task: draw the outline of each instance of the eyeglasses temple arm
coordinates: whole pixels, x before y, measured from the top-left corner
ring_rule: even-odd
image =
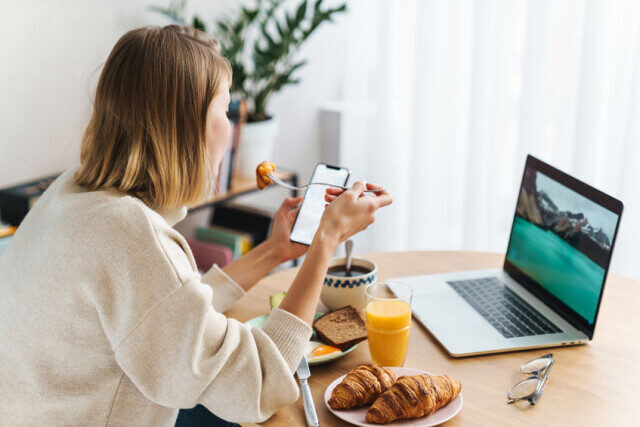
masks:
[[[548,377],[545,376],[545,377],[542,381],[541,387],[534,394],[530,399],[531,405],[535,405],[542,394],[546,385],[548,381]]]

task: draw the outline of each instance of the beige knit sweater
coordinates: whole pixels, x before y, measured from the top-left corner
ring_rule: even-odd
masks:
[[[311,328],[297,317],[276,308],[261,330],[248,328],[220,313],[243,295],[243,290],[215,266],[201,277],[185,239],[171,227],[186,215],[186,209],[158,214],[138,199],[106,191],[88,192],[73,184],[73,168],[58,178],[31,209],[0,261],[0,425],[173,425],[179,408],[188,408],[200,403],[219,416],[230,421],[263,421],[281,406],[296,400],[299,392],[292,374],[303,355],[303,349],[311,334]]]

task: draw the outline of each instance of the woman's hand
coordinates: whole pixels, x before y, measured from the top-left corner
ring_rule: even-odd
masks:
[[[381,189],[379,186],[357,182],[348,190],[326,189],[325,200],[329,203],[324,211],[320,224],[308,253],[296,277],[291,285],[279,307],[293,314],[311,325],[313,320],[321,291],[323,279],[336,246],[354,234],[367,228],[375,219],[374,213],[378,208],[391,204],[392,200],[391,196],[385,191],[379,193],[375,196],[362,196],[363,191],[367,189]]]
[[[244,289],[248,290],[269,273],[274,268],[283,262],[296,258],[307,252],[308,246],[291,242],[289,236],[299,210],[299,205],[303,197],[285,199],[279,210],[275,213],[270,236],[267,240],[256,247],[243,256],[224,267],[223,271]]]
[[[282,204],[278,211],[275,213],[270,236],[267,243],[275,249],[281,256],[281,262],[285,262],[299,257],[305,254],[308,250],[308,246],[290,241],[290,234],[298,214],[303,197],[300,196],[295,198],[287,198]]]
[[[348,191],[334,188],[327,188],[325,198],[328,204],[322,217],[319,230],[323,236],[329,236],[336,246],[355,234],[365,229],[375,221],[375,211],[381,207],[391,204],[393,200],[390,194],[386,190],[371,196],[362,195],[365,190],[381,189],[382,187],[372,184],[366,184],[362,182],[356,182]]]

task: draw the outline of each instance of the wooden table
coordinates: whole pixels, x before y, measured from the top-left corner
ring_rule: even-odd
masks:
[[[526,425],[549,426],[556,425],[601,426],[640,425],[640,283],[620,276],[609,275],[593,341],[586,345],[456,359],[449,357],[421,325],[414,322],[405,366],[424,369],[434,373],[446,373],[461,380],[463,384],[464,408],[448,425]],[[503,255],[472,252],[440,252],[375,253],[364,257],[379,265],[379,279],[403,276],[497,267],[502,265]],[[333,363],[312,367],[309,381],[321,426],[347,425],[327,410],[323,400],[324,391],[329,383],[358,364],[370,362],[368,346],[364,342],[355,351]],[[552,351],[555,361],[545,391],[536,406],[506,404],[506,394],[513,384],[525,377],[519,371],[519,366],[525,361]],[[268,295],[286,290],[297,271],[292,269],[267,277],[231,308],[227,315],[243,321],[269,312]],[[306,425],[301,400],[296,403],[279,410],[265,425]]]

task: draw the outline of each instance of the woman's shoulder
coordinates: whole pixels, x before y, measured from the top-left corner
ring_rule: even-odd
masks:
[[[172,226],[186,214],[185,208],[158,213],[134,196],[111,190],[90,191],[76,184],[74,178],[75,166],[62,174],[49,188],[34,206],[21,225],[20,234],[34,244],[45,240],[58,242],[57,248],[61,250],[69,245],[68,251],[84,255],[71,260],[76,267],[89,270],[96,269],[105,273],[119,275],[126,269],[144,271],[148,274],[155,272],[173,278],[176,284],[183,284],[199,275],[186,241]]]
[[[174,275],[182,283],[199,276],[195,263],[185,239],[172,226],[186,215],[186,209],[182,208],[158,212],[152,209],[139,199],[131,195],[109,190],[88,191],[76,185],[73,179],[73,168],[62,175],[52,190],[51,199],[46,201],[48,217],[55,222],[56,227],[62,226],[81,241],[85,242],[88,251],[95,252],[105,259],[110,260],[114,268],[119,268],[118,264],[137,264],[137,268],[158,268]],[[108,269],[109,264],[103,266]]]
[[[185,217],[180,212],[169,211],[160,213],[150,208],[140,200],[130,195],[122,195],[105,206],[102,211],[103,218],[111,230],[117,230],[118,243],[124,244],[130,248],[127,252],[134,253],[143,259],[154,257],[157,263],[159,258],[169,264],[180,282],[184,283],[199,276],[192,254],[186,241],[182,235],[173,228],[176,218]]]

